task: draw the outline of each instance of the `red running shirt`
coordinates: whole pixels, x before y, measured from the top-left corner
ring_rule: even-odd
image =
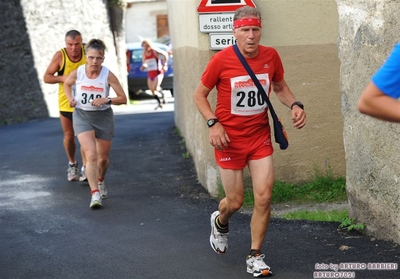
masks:
[[[217,53],[212,57],[203,74],[201,80],[204,86],[210,89],[217,88],[217,102],[215,114],[224,127],[230,138],[235,138],[242,139],[248,137],[262,135],[270,131],[268,121],[267,104],[263,99],[256,86],[241,63],[234,51],[232,45]],[[284,76],[284,71],[282,63],[278,53],[274,48],[259,45],[259,54],[253,58],[246,58],[247,62],[257,77],[269,96],[272,82],[279,82],[283,80]]]
[[[150,55],[146,55],[146,52],[144,52],[145,63],[147,64],[147,69],[148,77],[153,78],[154,78],[160,74],[163,73],[161,65],[158,63],[160,63],[158,57],[155,53],[154,50],[152,50]]]

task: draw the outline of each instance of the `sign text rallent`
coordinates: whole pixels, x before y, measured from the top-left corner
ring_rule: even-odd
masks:
[[[199,22],[200,32],[207,33],[224,32],[224,33],[228,32],[232,32],[233,26],[233,21],[234,13],[221,13],[219,14],[200,14],[199,17]]]

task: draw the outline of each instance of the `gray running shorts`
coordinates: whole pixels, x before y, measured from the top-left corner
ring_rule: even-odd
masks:
[[[114,116],[112,108],[100,111],[86,111],[75,107],[73,114],[73,125],[74,131],[76,136],[83,132],[95,130],[95,137],[105,140],[111,140],[114,136]]]

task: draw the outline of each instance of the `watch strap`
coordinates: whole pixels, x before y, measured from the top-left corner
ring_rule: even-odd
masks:
[[[216,118],[212,118],[208,120],[207,119],[207,124],[209,128],[210,128],[215,125],[215,124],[219,122],[220,121]]]
[[[293,106],[297,105],[298,106],[302,109],[304,110],[304,106],[301,102],[297,101],[293,103],[292,104],[290,108],[293,109]]]

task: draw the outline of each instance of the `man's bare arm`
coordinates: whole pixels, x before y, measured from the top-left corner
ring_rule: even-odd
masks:
[[[61,51],[57,51],[59,52],[56,52],[51,61],[44,75],[43,79],[45,83],[54,84],[58,83],[62,83],[64,82],[66,77],[65,76],[61,76],[55,75],[59,70],[62,62],[62,56]]]

